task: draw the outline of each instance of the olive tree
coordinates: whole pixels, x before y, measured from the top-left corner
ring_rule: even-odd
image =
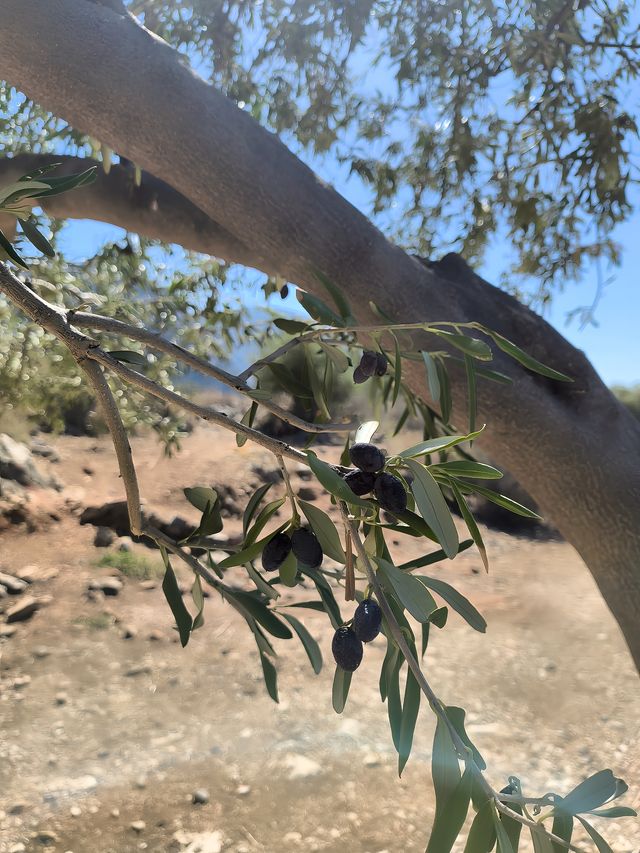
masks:
[[[600,851],[610,849],[584,815],[621,816],[633,813],[624,807],[599,810],[627,789],[609,770],[599,772],[566,795],[525,796],[515,777],[499,792],[486,780],[483,759],[464,731],[464,712],[439,700],[421,669],[412,618],[421,624],[423,654],[431,627],[445,627],[447,607],[458,608],[478,631],[483,617],[451,587],[411,573],[475,543],[486,561],[481,534],[466,504],[466,494],[488,492],[474,481],[500,475],[461,452],[457,458],[431,458],[477,438],[476,423],[488,423],[483,447],[518,479],[586,561],[639,664],[640,534],[634,496],[640,492],[639,424],[613,397],[585,358],[518,298],[480,279],[457,252],[429,262],[399,247],[423,253],[455,247],[470,261],[479,259],[492,233],[506,224],[521,270],[540,277],[540,298],[591,258],[617,256],[609,231],[631,211],[626,189],[634,179],[627,155],[634,119],[618,105],[625,82],[638,73],[628,8],[564,3],[519,6],[361,3],[350,5],[289,3],[233,4],[54,0],[43,9],[35,0],[7,2],[1,40],[7,121],[14,155],[1,162],[2,210],[42,252],[54,252],[30,215],[32,204],[57,218],[87,217],[109,221],[143,236],[265,272],[272,281],[296,284],[310,322],[279,321],[292,339],[236,376],[143,325],[40,296],[37,282],[0,268],[0,289],[10,302],[64,346],[92,389],[111,432],[126,490],[132,532],[156,540],[166,561],[165,590],[184,644],[202,621],[202,578],[245,618],[257,641],[267,688],[278,696],[270,634],[285,640],[297,633],[316,669],[319,664],[316,642],[290,613],[279,615],[277,587],[310,578],[335,629],[334,708],[342,710],[364,641],[381,629],[389,642],[380,682],[401,769],[408,758],[421,694],[439,719],[432,760],[437,806],[428,851],[451,850],[472,802],[476,813],[466,846],[470,851],[517,851],[522,826],[530,829],[536,850],[579,849],[570,839],[578,820]],[[125,427],[105,375],[112,374],[148,395],[233,430],[273,451],[281,466],[291,514],[278,528],[270,525],[284,498],[262,505],[267,490],[259,489],[247,506],[243,545],[217,565],[207,556],[207,537],[220,528],[217,494],[206,486],[189,487],[184,494],[202,513],[200,526],[186,542],[176,543],[145,522]],[[356,365],[353,379],[380,381],[390,402],[401,397],[425,422],[425,439],[386,459],[372,443],[376,425],[336,421],[329,410],[331,377]],[[229,384],[251,401],[241,422],[187,399],[146,373],[145,347]],[[294,346],[309,352],[308,382],[320,416],[312,423],[293,417],[260,388],[260,375]],[[330,151],[373,186],[373,215],[395,242],[324,183],[289,149]],[[336,431],[349,435],[340,467],[267,436],[252,426],[259,406],[313,434]],[[286,459],[308,464],[340,510],[341,532],[323,512],[292,494]],[[352,85],[352,65],[369,40],[379,68],[394,75],[395,97]],[[432,540],[440,546],[416,563],[395,565],[384,540],[387,529]],[[195,572],[193,617],[178,594],[170,555],[183,559]],[[518,94],[498,109],[482,109],[505,73]],[[359,602],[352,619],[344,622],[327,577],[344,584],[345,600]],[[244,565],[254,591],[233,589],[225,581],[225,568]],[[471,538],[461,544],[443,495],[457,501]],[[138,343],[138,350],[109,350],[81,329]],[[24,254],[3,237],[4,251],[19,265]],[[324,552],[341,566],[336,572],[320,569]],[[248,32],[262,45],[255,54],[242,45]],[[585,218],[597,226],[597,239],[586,242]],[[191,71],[186,56],[210,77],[213,85]],[[406,662],[404,697],[400,696],[400,673]],[[529,511],[498,495],[511,510]]]

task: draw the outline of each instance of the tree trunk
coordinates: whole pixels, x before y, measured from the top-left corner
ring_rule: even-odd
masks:
[[[573,376],[573,384],[557,383],[529,373],[499,353],[495,365],[514,380],[510,386],[480,381],[480,417],[489,424],[483,446],[495,461],[511,471],[586,562],[622,630],[635,661],[640,669],[640,425],[613,397],[584,356],[541,319],[512,298],[480,279],[454,254],[428,269],[388,241],[372,224],[247,115],[184,66],[176,53],[129,18],[83,0],[5,0],[0,49],[6,79],[57,115],[109,145],[172,187],[250,255],[242,261],[318,292],[318,270],[342,287],[360,320],[370,319],[369,300],[373,300],[396,321],[436,320],[479,321],[505,335],[545,363]],[[464,424],[465,383],[455,382],[453,419]],[[424,375],[412,365],[407,378],[416,392],[426,395]],[[222,254],[220,245],[211,240],[213,254]],[[429,347],[427,336],[415,345]]]

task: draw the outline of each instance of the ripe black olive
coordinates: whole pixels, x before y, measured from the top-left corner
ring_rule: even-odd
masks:
[[[358,443],[351,446],[349,450],[350,459],[353,465],[363,471],[374,473],[379,471],[384,467],[385,457],[384,453],[373,444],[365,443]]]
[[[287,298],[289,291],[288,284],[285,283],[281,289],[280,292],[280,296],[283,300]]]
[[[310,568],[318,568],[321,564],[324,556],[322,548],[315,534],[308,528],[300,528],[292,534],[291,540],[293,552],[299,561]]]
[[[361,642],[350,627],[343,626],[335,632],[332,642],[332,651],[335,661],[343,670],[351,672],[355,671],[359,666],[362,660],[363,654],[363,647]]]
[[[375,473],[358,470],[352,470],[344,476],[344,481],[357,496],[363,496],[373,491],[375,480]]]
[[[373,351],[363,351],[359,366],[362,372],[368,377],[373,376],[378,366],[378,360],[377,353]]]
[[[382,376],[386,374],[388,365],[388,361],[386,357],[383,353],[376,353],[376,361],[375,374],[378,376]]]
[[[353,379],[355,384],[361,384],[365,382],[369,377],[368,375],[363,372],[360,366],[357,366],[354,371],[353,375]]]
[[[276,571],[286,559],[292,547],[292,540],[287,534],[281,532],[272,537],[265,546],[262,553],[262,566],[265,571]]]
[[[380,608],[376,601],[369,598],[362,601],[355,610],[352,626],[354,632],[359,640],[366,643],[372,641],[379,634],[381,629],[382,613]]]
[[[405,489],[401,481],[394,476],[388,473],[380,473],[376,478],[374,489],[374,493],[381,507],[391,513],[396,515],[405,511],[407,507],[407,497]]]

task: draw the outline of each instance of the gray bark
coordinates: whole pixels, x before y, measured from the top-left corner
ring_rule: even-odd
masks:
[[[536,377],[500,355],[496,367],[513,378],[511,387],[480,382],[480,418],[489,425],[483,448],[513,473],[586,562],[624,634],[636,663],[640,668],[640,426],[614,398],[584,356],[539,317],[501,291],[479,278],[455,255],[428,269],[387,241],[373,225],[245,113],[182,65],[176,53],[129,18],[81,0],[4,0],[5,26],[0,31],[0,50],[4,78],[55,113],[137,163],[171,187],[242,245],[248,244],[252,267],[279,274],[310,290],[318,290],[317,270],[342,286],[361,320],[370,319],[368,300],[373,300],[396,321],[437,320],[478,321],[494,328],[544,362],[574,377],[571,386]],[[455,388],[454,417],[464,423],[465,390],[462,381]],[[422,373],[412,369],[408,379],[417,393],[426,394]]]

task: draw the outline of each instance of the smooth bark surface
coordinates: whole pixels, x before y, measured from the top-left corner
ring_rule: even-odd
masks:
[[[624,634],[636,662],[640,666],[640,426],[614,398],[583,355],[540,318],[501,291],[480,279],[454,254],[428,269],[388,241],[371,223],[246,114],[186,68],[177,54],[129,18],[83,0],[4,0],[6,26],[0,32],[1,76],[55,113],[137,163],[178,194],[180,202],[198,210],[236,246],[248,246],[243,262],[320,293],[317,270],[342,286],[360,320],[370,319],[369,300],[373,300],[396,321],[437,320],[479,321],[504,334],[540,360],[574,377],[570,385],[534,376],[499,354],[496,367],[513,378],[511,387],[479,381],[480,418],[489,425],[483,447],[497,463],[510,470],[586,562]],[[455,388],[454,411],[457,421],[464,424],[465,386],[460,381]],[[413,368],[408,377],[414,390],[426,395],[423,373]],[[220,233],[203,242],[202,250],[221,255]],[[139,211],[141,232],[153,224]],[[124,222],[122,193],[118,193],[120,222]],[[229,260],[240,260],[230,249]]]

